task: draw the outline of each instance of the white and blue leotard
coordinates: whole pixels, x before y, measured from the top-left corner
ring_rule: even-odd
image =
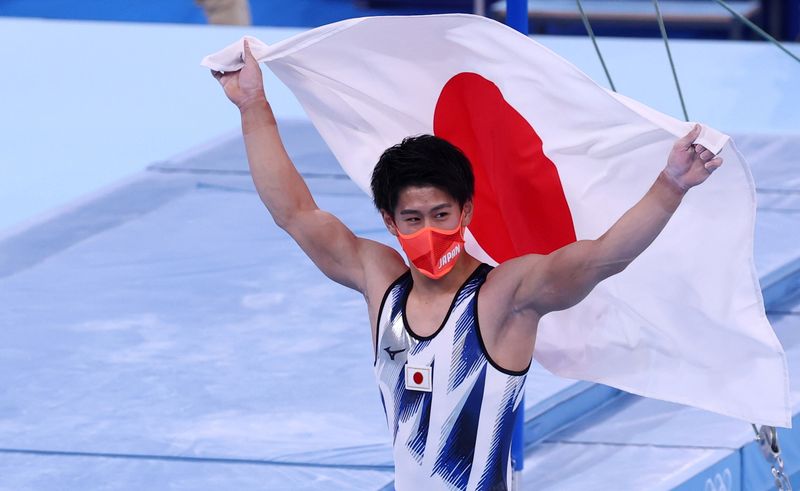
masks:
[[[378,317],[375,371],[393,444],[395,468],[395,485],[397,490],[510,490],[511,469],[510,454],[512,433],[517,410],[521,400],[527,371],[513,372],[500,367],[489,358],[482,340],[477,315],[477,300],[480,289],[492,267],[484,264],[479,266],[459,289],[441,326],[434,334],[424,337],[416,335],[407,324],[405,308],[413,283],[410,273],[404,274],[389,287],[382,302]],[[406,366],[430,368],[432,383],[430,392],[406,388]]]

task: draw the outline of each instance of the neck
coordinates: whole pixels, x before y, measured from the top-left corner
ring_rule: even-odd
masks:
[[[428,295],[447,294],[451,294],[457,290],[475,270],[480,263],[479,261],[466,253],[461,253],[458,258],[456,264],[450,272],[443,277],[435,280],[428,277],[423,274],[411,264],[410,269],[414,284],[414,289],[417,294]]]

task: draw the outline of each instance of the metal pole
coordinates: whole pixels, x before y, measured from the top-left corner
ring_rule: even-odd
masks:
[[[799,57],[790,51],[780,42],[734,9],[723,0],[713,0],[727,10],[735,17],[747,26],[754,30],[754,31],[765,39],[771,42],[795,60],[800,62],[800,57]]]
[[[585,27],[591,39],[604,71],[611,87],[612,91],[616,92],[615,86],[611,78],[603,57],[601,53],[587,15],[584,10],[582,5],[581,0],[576,0],[578,8],[582,18]]]
[[[506,5],[506,23],[514,29],[526,35],[529,35],[529,25],[527,0],[507,0]]]
[[[659,26],[665,46],[677,91],[684,116],[686,122],[690,121],[689,120],[688,114],[677,75],[670,49],[664,21],[659,7],[658,0],[653,0]]]
[[[517,491],[521,490],[521,478],[524,465],[524,449],[525,445],[524,436],[524,423],[525,397],[523,394],[517,413],[512,436],[511,449],[512,469],[513,473],[512,480],[513,491]]]
[[[486,14],[485,4],[485,0],[474,0],[473,5],[473,13],[476,15],[485,16]]]

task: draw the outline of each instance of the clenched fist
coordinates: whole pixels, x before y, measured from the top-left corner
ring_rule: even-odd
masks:
[[[684,191],[705,181],[711,173],[722,165],[723,159],[701,145],[693,143],[700,134],[701,126],[698,124],[686,135],[676,141],[669,155],[667,166],[663,172],[674,184]]]
[[[212,75],[217,79],[224,90],[227,97],[241,110],[255,102],[266,102],[266,98],[264,90],[262,73],[258,63],[250,51],[248,40],[244,39],[244,67],[238,71],[230,72],[221,72],[212,70]]]

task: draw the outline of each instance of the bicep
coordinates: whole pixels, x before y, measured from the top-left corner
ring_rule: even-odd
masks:
[[[514,310],[535,310],[540,316],[550,312],[569,308],[581,301],[604,277],[602,269],[593,264],[592,259],[596,251],[596,241],[582,240],[567,245],[547,255],[529,255],[514,259],[516,263],[509,266],[518,273],[518,284],[514,291],[512,303]]]
[[[335,216],[323,210],[316,209],[296,213],[285,227],[285,229],[320,270],[333,281],[363,293],[366,287],[365,265],[367,261],[374,261],[376,256],[398,256],[395,250],[377,242],[358,237]]]

